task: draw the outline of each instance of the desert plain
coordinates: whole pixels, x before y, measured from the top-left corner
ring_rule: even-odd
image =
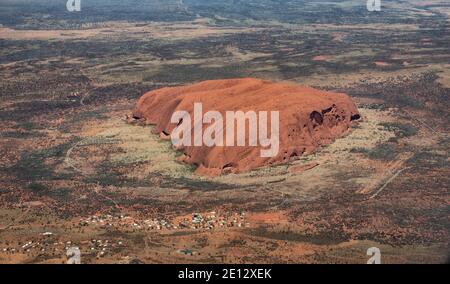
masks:
[[[68,248],[79,247],[82,263],[367,263],[367,248],[380,248],[382,263],[444,263],[449,257],[450,205],[449,134],[450,56],[450,5],[445,1],[384,1],[381,12],[368,12],[364,1],[276,1],[238,1],[234,3],[216,0],[152,1],[90,1],[77,13],[67,12],[64,1],[42,0],[31,6],[29,0],[0,2],[0,263],[66,263]],[[146,92],[166,87],[177,87],[202,81],[235,78],[252,78],[305,85],[321,90],[348,94],[357,107],[360,117],[343,136],[331,143],[277,165],[260,167],[250,171],[212,176],[198,175],[195,165],[180,162],[171,144],[154,133],[154,126],[126,121],[139,99]]]

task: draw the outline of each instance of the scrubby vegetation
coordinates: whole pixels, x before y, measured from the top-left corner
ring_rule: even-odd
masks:
[[[367,157],[371,159],[382,160],[393,160],[396,156],[398,153],[394,144],[390,143],[382,143],[371,149],[363,148],[355,148],[351,149],[352,154],[353,153],[361,153],[365,155]]]
[[[381,123],[381,125],[390,131],[394,131],[397,137],[403,138],[404,137],[410,137],[415,135],[418,133],[418,129],[413,125],[405,123],[392,122],[390,123]]]

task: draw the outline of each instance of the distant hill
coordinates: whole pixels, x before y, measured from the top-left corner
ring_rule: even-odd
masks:
[[[256,25],[261,21],[271,21],[284,23],[305,24],[366,24],[379,23],[388,24],[401,23],[406,24],[419,23],[419,19],[410,16],[419,7],[426,10],[434,9],[448,5],[442,0],[435,0],[424,6],[420,2],[396,0],[383,2],[383,17],[379,17],[378,13],[368,12],[366,6],[366,1],[330,0],[316,0],[312,1],[304,0],[81,0],[81,12],[68,12],[66,8],[66,0],[0,0],[0,24],[20,28],[46,29],[55,28],[71,28],[71,25],[92,22],[117,21],[166,21],[164,22],[191,20],[201,17],[210,19],[213,24],[226,26],[235,25]]]

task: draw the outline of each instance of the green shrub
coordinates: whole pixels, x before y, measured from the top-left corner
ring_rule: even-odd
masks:
[[[415,125],[392,122],[393,123],[382,123],[381,125],[386,129],[390,131],[394,131],[396,135],[397,136],[402,138],[405,137],[410,137],[415,135],[418,133],[418,129],[414,126]]]
[[[28,187],[33,193],[37,193],[39,194],[44,192],[48,190],[48,187],[42,184],[38,183],[32,183],[28,185]]]
[[[397,153],[394,145],[390,143],[383,143],[385,144],[380,144],[373,148],[374,149],[360,148],[354,148],[349,151],[352,153],[360,153],[371,159],[380,160],[392,160],[396,157]]]

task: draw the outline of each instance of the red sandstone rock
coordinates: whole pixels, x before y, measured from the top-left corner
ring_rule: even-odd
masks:
[[[349,128],[353,120],[360,118],[357,109],[349,96],[345,94],[328,92],[290,83],[278,83],[257,79],[246,78],[240,79],[206,81],[187,86],[163,88],[146,93],[139,100],[132,116],[137,119],[145,119],[147,123],[155,125],[155,132],[166,138],[170,135],[177,125],[171,122],[172,114],[176,111],[187,111],[193,117],[194,103],[203,103],[203,113],[212,110],[220,112],[225,119],[225,111],[268,111],[279,111],[279,150],[277,155],[273,157],[260,157],[261,146],[204,146],[185,146],[177,148],[184,153],[179,159],[187,163],[197,165],[197,173],[208,175],[219,175],[225,173],[235,173],[248,171],[263,166],[284,163],[296,158],[306,153],[312,153],[318,146],[332,143],[335,139],[342,136]],[[202,125],[205,130],[209,125]],[[246,136],[248,140],[248,127]]]

